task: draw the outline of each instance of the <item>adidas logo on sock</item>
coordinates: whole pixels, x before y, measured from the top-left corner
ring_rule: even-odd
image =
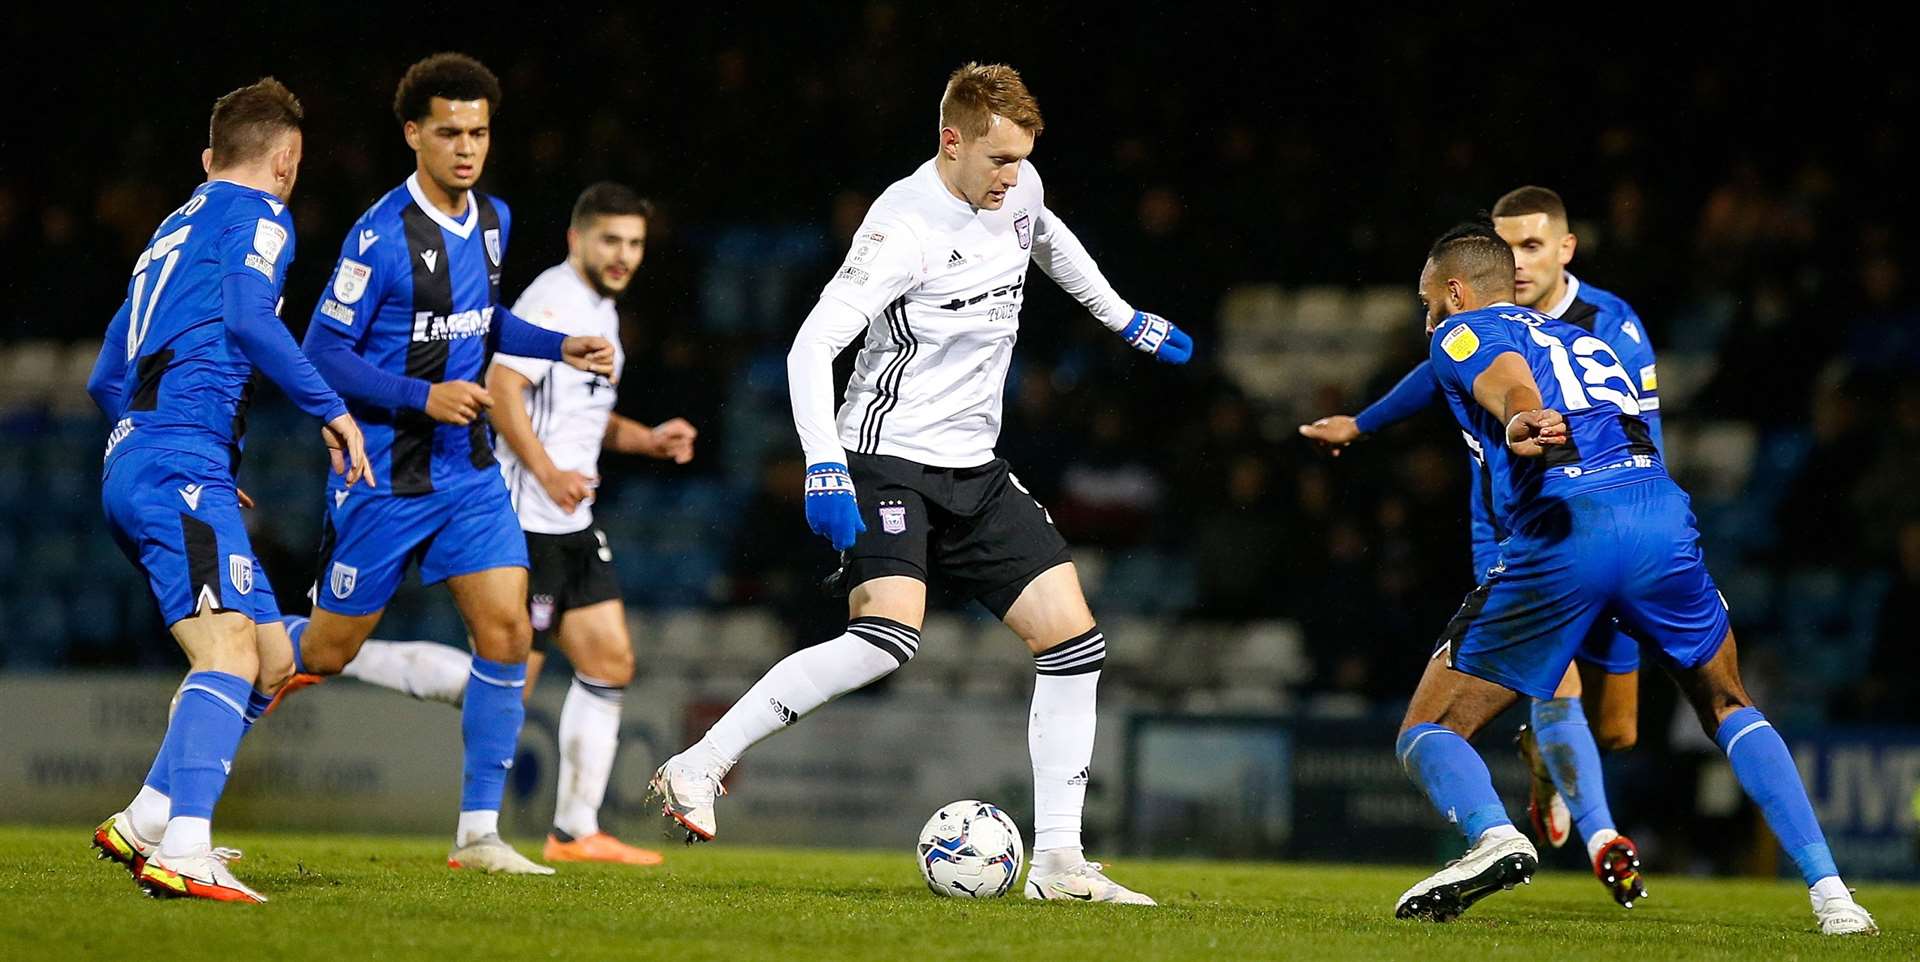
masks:
[[[1090,780],[1090,767],[1083,767],[1083,769],[1076,775],[1067,780],[1068,786],[1086,786]]]
[[[776,699],[770,698],[768,700],[771,707],[780,719],[783,726],[792,726],[798,719],[799,715]]]
[[[952,268],[964,265],[967,259],[957,250],[952,250],[946,264],[947,268]]]

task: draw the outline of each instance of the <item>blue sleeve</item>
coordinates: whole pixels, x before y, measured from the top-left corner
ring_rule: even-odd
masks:
[[[427,381],[385,371],[368,361],[355,350],[356,342],[352,334],[329,325],[314,323],[309,328],[304,344],[305,350],[313,365],[333,388],[350,400],[383,408],[424,410],[431,385]]]
[[[566,335],[525,321],[514,314],[503,304],[497,304],[495,313],[500,323],[490,326],[488,347],[491,352],[549,360],[562,360],[562,348]]]
[[[277,314],[278,291],[285,267],[291,260],[293,246],[290,225],[276,218],[262,217],[229,224],[221,239],[223,319],[227,330],[245,356],[306,413],[328,422],[346,412],[345,404],[325,383],[299,349]]]
[[[126,352],[130,310],[129,301],[124,301],[111,320],[100,352],[87,382],[87,391],[96,404],[109,419],[120,417],[122,405],[121,391],[124,384],[127,361]]]
[[[1356,423],[1361,433],[1372,434],[1406,419],[1443,400],[1440,385],[1430,361],[1423,361],[1412,370],[1385,395],[1357,415]]]
[[[1430,346],[1430,359],[1436,380],[1442,387],[1453,386],[1462,398],[1470,400],[1474,397],[1473,385],[1476,379],[1503,353],[1517,353],[1525,360],[1525,353],[1516,340],[1507,322],[1482,318],[1448,322],[1433,336]]]
[[[260,277],[249,273],[228,273],[221,282],[227,330],[248,359],[287,394],[303,412],[329,422],[347,412],[346,405],[321,377],[297,345],[274,311],[275,297],[271,286]]]

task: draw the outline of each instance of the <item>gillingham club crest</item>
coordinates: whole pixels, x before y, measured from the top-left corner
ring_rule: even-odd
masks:
[[[345,599],[353,593],[357,579],[357,568],[338,562],[334,562],[331,568],[329,579],[329,587],[335,599]]]
[[[492,264],[497,267],[501,264],[502,259],[500,241],[500,231],[496,229],[488,229],[483,232],[483,241],[486,252]]]
[[[882,530],[886,533],[892,535],[903,534],[906,530],[906,512],[903,502],[882,502],[878,509]]]

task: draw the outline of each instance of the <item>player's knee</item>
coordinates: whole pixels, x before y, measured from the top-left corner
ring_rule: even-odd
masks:
[[[1629,723],[1622,725],[1605,725],[1594,733],[1596,744],[1603,750],[1611,752],[1625,751],[1634,747],[1637,742],[1637,725]]]
[[[619,644],[611,644],[600,647],[590,660],[584,658],[580,669],[582,673],[616,687],[624,687],[630,684],[635,674],[635,660],[630,646]]]
[[[517,607],[508,607],[488,612],[475,618],[468,626],[472,636],[475,653],[488,659],[508,663],[516,663],[525,661],[531,649],[532,627],[525,610]]]

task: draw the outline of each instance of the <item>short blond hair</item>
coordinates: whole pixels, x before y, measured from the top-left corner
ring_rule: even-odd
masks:
[[[956,70],[950,77],[941,101],[940,120],[942,127],[952,127],[970,140],[987,134],[993,115],[998,115],[1037,136],[1044,130],[1044,123],[1037,102],[1027,88],[1018,71],[1007,65],[969,62]]]

